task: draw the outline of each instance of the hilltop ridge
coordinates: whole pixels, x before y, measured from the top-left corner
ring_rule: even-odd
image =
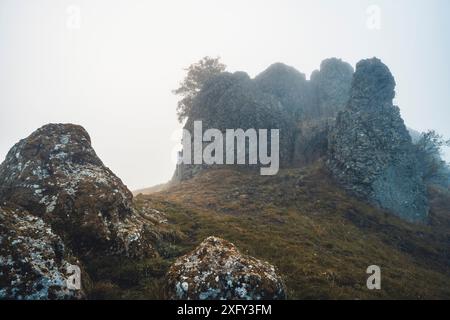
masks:
[[[292,67],[277,62],[252,79],[244,72],[229,73],[222,72],[208,80],[193,100],[192,109],[184,128],[192,133],[194,121],[203,121],[203,130],[214,128],[224,132],[227,128],[256,129],[280,129],[279,151],[281,168],[299,168],[324,160],[338,183],[350,193],[409,221],[426,222],[428,213],[426,171],[417,146],[421,136],[413,142],[400,114],[399,107],[393,105],[396,83],[388,67],[376,58],[361,60],[354,69],[347,63],[339,59],[333,58],[322,61],[320,69],[313,72],[308,82],[304,74]],[[193,177],[201,171],[216,166],[203,164],[181,164],[176,168],[172,182],[176,183]],[[448,178],[442,180],[445,188],[450,186]],[[209,144],[203,142],[204,149]]]

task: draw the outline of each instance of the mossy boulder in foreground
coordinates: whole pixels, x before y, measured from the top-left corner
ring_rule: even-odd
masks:
[[[190,253],[180,258],[173,264],[168,273],[169,294],[172,299],[217,300],[221,299],[234,300],[286,299],[284,284],[272,265],[252,257],[241,254],[233,244],[225,240],[215,237],[209,237]]]

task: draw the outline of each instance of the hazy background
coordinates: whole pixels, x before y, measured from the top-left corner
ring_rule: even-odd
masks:
[[[253,77],[272,63],[280,61],[295,67],[308,76],[325,58],[337,56],[354,65],[359,59],[377,56],[389,66],[397,81],[397,103],[408,126],[420,131],[433,128],[450,138],[450,0],[388,0],[384,1],[342,0],[305,1],[185,0],[175,1],[99,0],[73,1],[51,0],[0,0],[0,162],[13,144],[42,125],[52,122],[69,122],[83,125],[91,135],[94,147],[101,159],[132,189],[150,186],[170,179],[175,168],[170,155],[177,142],[171,140],[174,131],[179,128],[175,112],[177,99],[171,92],[184,77],[183,68],[205,56],[221,56],[230,71],[245,70]],[[367,27],[369,5],[377,5],[381,10],[380,30]]]

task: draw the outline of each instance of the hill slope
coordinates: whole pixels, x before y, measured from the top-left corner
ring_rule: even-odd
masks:
[[[133,281],[128,282],[121,278],[121,297],[143,297],[164,298],[164,283],[159,280],[175,257],[192,249],[208,236],[215,235],[235,243],[243,252],[267,261],[276,266],[286,285],[289,299],[328,299],[411,298],[415,299],[432,298],[450,298],[450,259],[449,244],[450,216],[448,210],[450,206],[450,197],[430,189],[431,209],[429,225],[410,224],[348,195],[333,182],[320,162],[309,168],[283,170],[276,176],[260,176],[252,172],[229,169],[206,170],[194,178],[171,187],[167,190],[149,195],[141,195],[135,198],[135,206],[140,207],[150,206],[164,213],[177,236],[166,243],[165,257],[157,260],[145,260],[141,264],[121,262],[123,270],[133,269]],[[367,266],[380,265],[382,272],[382,290],[372,292],[366,288]],[[115,278],[96,264],[97,271],[93,272],[94,280],[108,281]],[[102,295],[112,294],[107,290],[100,290]],[[110,272],[118,273],[117,268]]]

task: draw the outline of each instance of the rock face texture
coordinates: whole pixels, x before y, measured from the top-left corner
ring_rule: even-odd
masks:
[[[326,156],[328,151],[328,136],[334,125],[334,119],[330,118],[325,118],[327,119],[314,120],[302,122],[298,124],[296,137],[294,147],[294,152],[292,164],[292,167],[302,167],[313,163],[319,159]]]
[[[233,244],[220,238],[208,237],[192,252],[180,258],[173,264],[168,273],[168,286],[171,299],[216,300],[223,299],[234,300],[286,299],[286,295],[284,285],[281,279],[276,273],[274,267],[267,263],[248,256],[242,255]]]
[[[312,73],[310,81],[314,91],[316,108],[317,110],[317,117],[324,118],[335,118],[338,112],[344,109],[349,99],[353,76],[354,71],[351,65],[337,58],[331,58],[325,60],[321,63],[320,70],[317,70]]]
[[[325,59],[321,64],[320,70],[316,70],[311,74],[310,81],[306,80],[305,75],[294,68],[281,63],[276,63],[270,66],[264,71],[257,76],[254,80],[262,91],[276,97],[283,107],[286,112],[297,121],[303,122],[308,121],[315,121],[325,118],[335,118],[338,112],[344,109],[349,97],[353,74],[353,69],[351,65],[336,58]]]
[[[243,72],[229,73],[225,72],[214,77],[206,83],[195,99],[192,111],[192,115],[187,121],[184,128],[193,135],[194,121],[202,121],[203,132],[209,129],[217,129],[224,133],[228,129],[257,129],[280,129],[279,144],[280,163],[285,166],[291,162],[293,153],[293,144],[295,132],[295,122],[289,114],[284,111],[283,106],[276,97],[261,90],[255,81]],[[211,167],[211,165],[196,165],[182,164],[177,166],[174,176],[174,181],[187,180],[203,169]],[[245,152],[248,156],[248,147]],[[226,138],[224,138],[224,146],[226,143]],[[269,144],[272,139],[268,138]],[[190,153],[193,154],[193,148]]]
[[[14,203],[47,222],[52,228],[76,254],[117,253],[132,256],[142,256],[152,251],[149,242],[145,240],[146,229],[143,221],[132,209],[132,194],[112,172],[105,167],[92,148],[89,135],[82,127],[69,124],[50,124],[39,129],[15,145],[8,154],[5,161],[0,165],[0,200]]]
[[[254,80],[259,88],[264,92],[276,97],[283,107],[283,110],[296,119],[304,119],[302,120],[317,118],[319,115],[319,111],[313,103],[313,95],[309,81],[307,81],[305,75],[294,68],[281,63],[275,63],[270,66],[264,71],[257,76]]]
[[[285,167],[297,167],[306,165],[326,155],[328,142],[327,136],[338,112],[344,108],[349,98],[353,72],[351,65],[339,59],[331,58],[322,62],[320,69],[313,72],[311,80],[307,80],[305,75],[292,67],[281,63],[274,63],[253,79],[243,72],[229,73],[225,72],[211,79],[202,89],[195,98],[192,112],[184,128],[192,132],[194,121],[202,120],[204,130],[211,128],[216,128],[220,130],[231,129],[280,129],[280,166]],[[175,182],[191,178],[199,172],[212,166],[206,165],[192,165],[182,164],[177,166],[173,179]]]
[[[73,263],[78,263],[67,251],[60,237],[54,234],[49,226],[40,218],[32,215],[22,209],[2,205],[0,209],[0,299],[78,299],[84,296],[83,291],[69,289],[67,285],[70,274],[68,268],[71,264],[68,259]]]
[[[276,97],[282,106],[282,111],[286,113],[296,121],[296,127],[292,149],[293,154],[290,158],[289,166],[299,167],[307,165],[326,155],[328,147],[328,135],[338,111],[343,110],[349,98],[351,85],[354,71],[351,65],[336,58],[325,59],[321,64],[320,69],[313,72],[309,82],[305,76],[294,68],[280,63],[273,64],[255,78],[255,82],[262,91]]]
[[[345,110],[338,115],[335,126],[330,135],[329,142],[329,166],[333,174],[342,185],[357,195],[363,197],[405,219],[411,221],[422,221],[426,219],[428,212],[428,207],[425,188],[417,162],[413,155],[411,138],[400,115],[399,108],[392,103],[395,93],[395,81],[389,70],[380,60],[374,58],[360,61],[357,65],[350,94],[350,99]]]

